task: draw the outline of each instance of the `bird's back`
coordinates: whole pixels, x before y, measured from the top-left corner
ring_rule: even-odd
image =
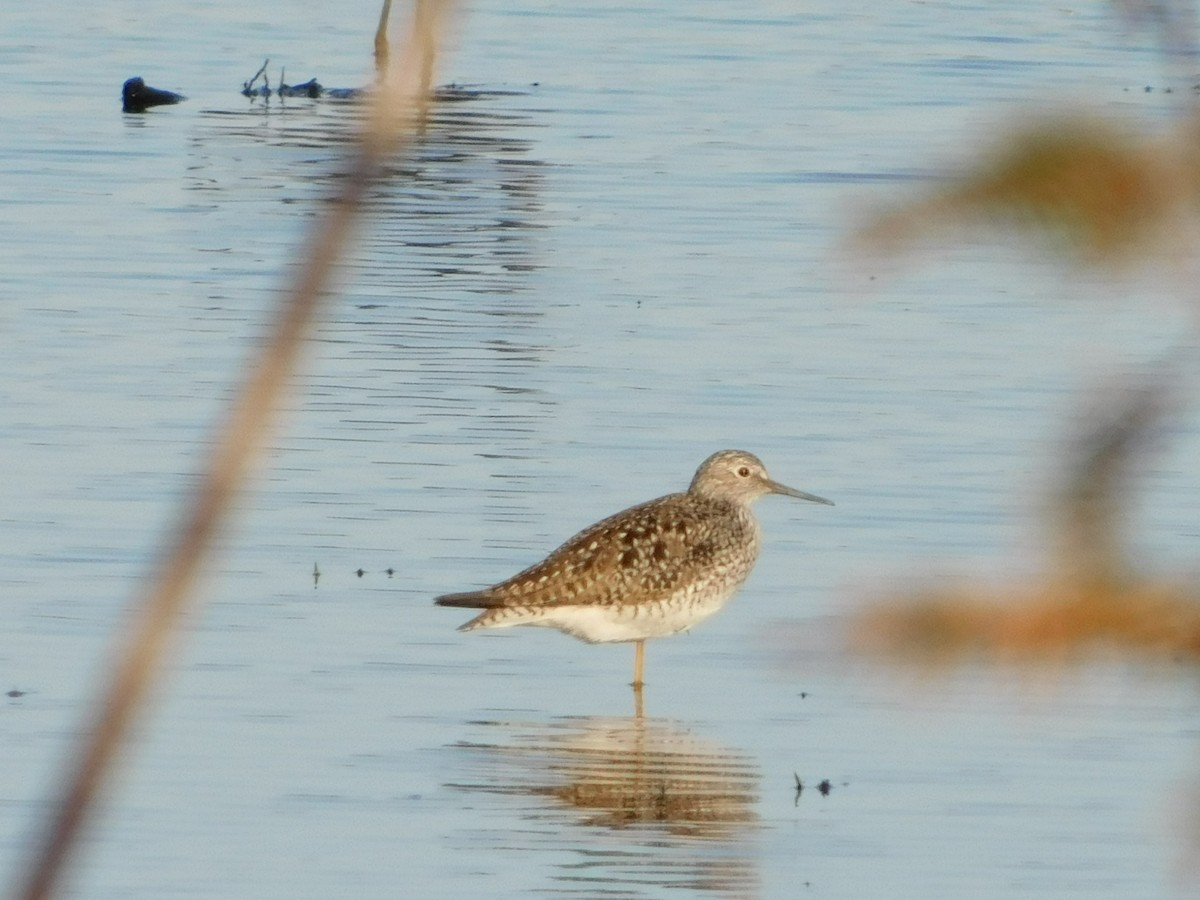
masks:
[[[478,608],[518,607],[539,608],[574,605],[604,606],[656,602],[684,591],[703,590],[709,583],[740,584],[752,568],[758,553],[758,528],[746,505],[698,496],[694,493],[676,493],[624,510],[578,533],[542,561],[507,580],[480,591],[444,595],[436,600],[439,605]]]

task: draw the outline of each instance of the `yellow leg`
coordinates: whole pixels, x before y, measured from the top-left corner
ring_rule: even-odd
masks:
[[[632,685],[635,689],[641,688],[643,684],[644,656],[644,640],[638,640],[635,645],[634,678]]]

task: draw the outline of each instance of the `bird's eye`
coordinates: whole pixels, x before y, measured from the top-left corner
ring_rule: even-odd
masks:
[[[745,466],[741,466],[737,471],[738,476],[744,478],[750,476],[750,469]]]

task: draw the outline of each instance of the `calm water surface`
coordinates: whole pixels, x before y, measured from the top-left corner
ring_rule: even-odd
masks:
[[[379,189],[270,454],[202,585],[204,598],[71,884],[77,897],[583,896],[636,897],[1151,897],[1185,895],[1197,734],[1191,673],[1136,673],[1099,666],[1045,683],[969,672],[934,682],[791,651],[791,635],[821,636],[864,591],[930,571],[1029,572],[1037,565],[1037,510],[1082,391],[1100,377],[1141,371],[1181,328],[1180,314],[1145,285],[1114,285],[972,241],[892,278],[835,252],[856,210],[953,166],[986,126],[1029,107],[1078,102],[1151,130],[1170,113],[1154,54],[1093,4],[730,4],[665,2],[631,7],[479,3],[468,8],[441,76],[483,92],[439,109],[433,128]],[[339,103],[249,104],[236,91],[261,63],[334,86],[365,81],[376,11],[297,0],[268,6],[103,1],[66,23],[53,5],[23,4],[7,12],[0,47],[7,127],[0,134],[0,330],[3,334],[0,584],[6,601],[0,667],[6,757],[0,780],[0,871],[11,874],[89,704],[132,595],[203,458],[205,443],[336,170],[355,109]],[[780,480],[836,499],[835,509],[764,500],[765,552],[753,579],[727,611],[694,634],[649,646],[646,719],[632,718],[628,646],[588,647],[553,633],[455,634],[463,615],[431,606],[430,597],[505,577],[601,515],[683,486],[708,452],[728,445],[757,451]],[[1195,554],[1196,422],[1187,417],[1145,469],[1135,538],[1149,565],[1184,568]],[[133,74],[190,99],[139,117],[119,113],[119,84]]]

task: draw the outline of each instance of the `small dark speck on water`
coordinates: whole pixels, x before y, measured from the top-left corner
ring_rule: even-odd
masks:
[[[394,574],[394,569],[390,567],[386,570],[386,573],[390,579]]]
[[[793,775],[795,783],[795,788],[794,805],[798,806],[804,788],[804,784],[798,774],[794,772]],[[829,779],[824,779],[818,783],[817,788],[818,792],[824,797],[828,797],[832,790],[833,786]]]
[[[365,570],[360,567],[356,571],[357,577],[361,578],[365,575]]]
[[[314,562],[313,572],[314,588],[316,588],[318,584],[320,576],[319,568],[316,562]]]
[[[10,698],[18,698],[24,696],[26,692],[18,689],[10,689],[6,695]]]

